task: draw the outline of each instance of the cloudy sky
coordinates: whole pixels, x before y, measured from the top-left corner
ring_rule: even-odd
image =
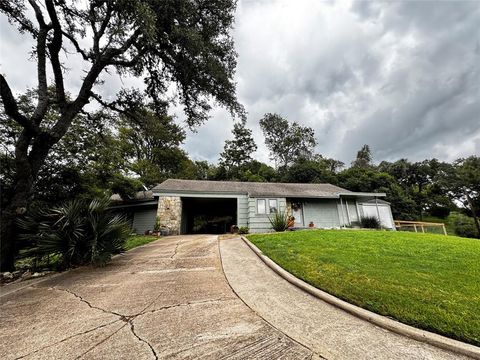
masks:
[[[253,129],[259,149],[255,157],[263,161],[269,161],[258,122],[266,112],[276,112],[291,120],[314,128],[318,142],[317,152],[349,163],[363,144],[369,144],[373,150],[375,162],[404,157],[415,161],[433,157],[449,161],[462,156],[480,153],[480,1],[399,1],[395,2],[292,0],[239,0],[234,35],[239,56],[237,72],[238,96],[248,112],[248,126]],[[35,84],[34,64],[25,60],[25,55],[32,49],[28,39],[15,33],[3,17],[0,21],[1,47],[1,72],[5,74],[17,92]],[[216,161],[226,139],[230,137],[232,120],[223,109],[214,109],[211,120],[195,133],[189,133],[184,147],[194,159]],[[106,83],[107,93],[121,85],[123,81],[116,76]],[[72,66],[70,71],[71,85],[75,86],[75,72],[82,68]],[[178,120],[183,115],[177,110]],[[123,79],[125,85],[132,80]]]

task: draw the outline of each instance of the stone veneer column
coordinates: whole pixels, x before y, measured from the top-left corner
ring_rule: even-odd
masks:
[[[290,200],[286,200],[286,214],[289,216],[293,215],[292,214],[292,204]]]
[[[180,197],[159,196],[157,215],[160,220],[160,225],[169,229],[170,233],[174,235],[180,234],[181,229],[182,209],[182,202]]]

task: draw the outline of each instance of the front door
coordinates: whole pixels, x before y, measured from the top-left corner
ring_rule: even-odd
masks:
[[[294,216],[295,220],[295,227],[304,227],[303,218],[304,218],[303,213],[303,203],[299,202],[293,202],[292,205],[292,215]]]

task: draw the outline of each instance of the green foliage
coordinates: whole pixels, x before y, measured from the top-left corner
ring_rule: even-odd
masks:
[[[160,231],[161,225],[161,221],[159,216],[156,216],[156,218],[154,226],[154,231],[156,232]]]
[[[223,151],[220,155],[220,164],[230,170],[236,167],[244,165],[252,160],[251,156],[253,152],[255,152],[257,148],[252,135],[252,130],[246,128],[245,122],[238,122],[240,123],[235,123],[232,132],[234,137],[233,140],[226,140]]]
[[[285,269],[308,283],[356,305],[414,326],[480,346],[480,303],[478,283],[478,275],[480,271],[480,241],[450,236],[406,232],[319,230],[304,232],[291,232],[263,235],[249,235],[248,238],[266,255]]]
[[[480,157],[476,156],[471,156],[464,159],[458,159],[454,164],[455,170],[448,179],[451,184],[451,191],[456,200],[461,201],[465,208],[469,211],[473,218],[476,229],[476,236],[480,238],[480,169]]]
[[[291,123],[277,114],[267,113],[260,121],[260,126],[264,134],[266,147],[270,150],[271,158],[275,161],[276,165],[286,167],[300,157],[308,157],[312,154],[316,143],[314,130],[309,127],[302,127],[296,122]]]
[[[184,151],[179,147],[185,139],[185,131],[167,113],[166,104],[161,107],[150,103],[146,103],[137,95],[123,92],[124,104],[128,104],[130,110],[121,117],[118,140],[117,141],[119,150],[124,160],[124,168],[138,175],[143,183],[148,186],[153,186],[180,172],[183,164],[188,159]]]
[[[246,226],[240,226],[238,230],[238,233],[241,234],[248,234],[249,232],[249,228]]]
[[[372,154],[369,145],[365,145],[357,152],[357,156],[354,162],[352,162],[352,167],[366,168],[371,166],[372,156]]]
[[[377,217],[371,216],[372,217],[365,216],[367,217],[362,217],[360,222],[362,228],[373,229],[380,229],[381,227],[381,225]]]
[[[324,158],[320,155],[307,158],[303,157],[298,158],[292,165],[285,169],[286,168],[278,169],[283,171],[281,178],[283,182],[302,183],[329,183],[336,184],[337,180],[336,171],[343,166],[343,163],[332,159]]]
[[[269,217],[269,221],[271,225],[273,230],[277,232],[281,232],[286,230],[288,226],[288,214],[285,212],[278,211],[274,213]]]
[[[453,224],[453,228],[456,235],[463,237],[470,238],[478,238],[476,229],[473,218],[467,216],[458,212],[450,214],[449,221]]]
[[[124,244],[131,230],[128,224],[122,216],[113,214],[108,211],[109,202],[108,198],[100,198],[89,201],[81,200],[73,200],[56,207],[47,210],[37,209],[24,219],[18,221],[19,225],[22,230],[21,239],[28,244],[27,249],[24,255],[34,255],[40,258],[49,255],[59,255],[61,266],[65,268],[88,264],[104,265],[110,261],[112,255],[124,251]]]

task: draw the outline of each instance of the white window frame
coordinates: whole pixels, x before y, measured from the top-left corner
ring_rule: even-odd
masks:
[[[270,211],[270,201],[275,201],[277,211],[279,211],[278,205],[279,205],[278,199],[276,198],[257,198],[256,203],[256,214],[259,215],[269,215],[273,213],[275,213]],[[264,206],[265,211],[263,212],[259,212],[259,201],[263,201],[265,204],[265,208]]]
[[[268,209],[267,207],[268,213],[269,214],[271,214],[279,211],[278,204],[278,200],[276,199],[268,199],[267,203],[268,205]],[[271,211],[271,209],[270,202],[273,201],[275,202],[275,206],[273,207],[277,210],[274,212]]]

